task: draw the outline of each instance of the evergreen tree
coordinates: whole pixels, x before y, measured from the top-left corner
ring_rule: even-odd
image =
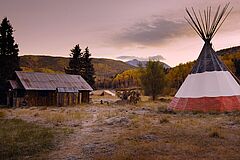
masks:
[[[78,43],[71,51],[70,57],[71,56],[69,63],[69,65],[66,69],[65,67],[65,73],[70,74],[77,75],[81,75],[88,83],[91,87],[93,87],[95,83],[94,70],[92,63],[92,58],[90,58],[91,55],[89,51],[88,46],[83,53],[82,51],[81,53],[81,49]]]
[[[158,97],[156,96],[159,95],[163,89],[165,82],[165,75],[164,71],[163,66],[159,61],[149,61],[146,66],[146,68],[141,68],[141,75],[140,77],[142,86],[146,95],[151,95],[153,100],[154,100]]]
[[[91,55],[89,51],[88,46],[85,50],[84,54],[83,54],[84,70],[83,77],[88,83],[91,87],[94,87],[95,81],[94,73],[95,74],[94,68],[92,62],[92,58],[90,58]]]
[[[0,103],[3,103],[4,100],[5,102],[7,85],[7,80],[11,79],[13,75],[16,70],[20,70],[19,60],[18,53],[19,51],[18,46],[15,42],[13,35],[14,30],[9,21],[7,18],[4,18],[0,26],[0,91],[1,101]]]
[[[81,47],[80,49],[79,44],[74,47],[74,48],[69,51],[71,51],[70,56],[71,57],[69,62],[69,66],[66,68],[65,69],[65,73],[69,74],[78,75],[83,75],[84,69],[83,70],[84,65],[83,60],[83,53],[81,51]]]

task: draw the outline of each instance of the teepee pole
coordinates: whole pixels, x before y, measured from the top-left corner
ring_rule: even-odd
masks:
[[[205,41],[209,41],[210,42],[222,25],[231,12],[233,8],[232,8],[229,10],[228,11],[230,2],[223,7],[222,9],[220,5],[219,5],[217,9],[213,18],[211,19],[212,12],[212,8],[210,7],[209,7],[201,13],[200,11],[198,12],[199,14],[197,15],[193,7],[192,7],[190,11],[188,8],[185,9],[187,14],[189,18],[187,18],[185,17],[186,20],[197,34]]]

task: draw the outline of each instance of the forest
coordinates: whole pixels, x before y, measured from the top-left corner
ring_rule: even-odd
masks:
[[[187,76],[190,72],[192,68],[195,61],[191,61],[191,62],[184,63],[180,63],[180,64],[168,70],[165,70],[165,79],[166,77],[164,88],[161,94],[162,95],[168,95],[173,96],[184,81]],[[231,48],[219,51],[216,53],[220,56],[219,57],[231,71],[238,79],[240,76],[240,54],[239,47],[234,47],[232,48]],[[132,69],[128,70],[123,72],[124,73],[117,74],[113,80],[113,87],[120,88],[139,87],[141,84],[140,77],[139,79],[140,74],[140,70],[138,69]]]

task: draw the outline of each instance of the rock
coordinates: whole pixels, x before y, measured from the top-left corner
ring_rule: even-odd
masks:
[[[75,156],[71,156],[73,155],[67,157],[64,159],[69,160],[78,160],[81,159]]]
[[[158,136],[153,134],[147,134],[145,135],[139,136],[138,138],[139,140],[150,141],[157,141],[158,140]]]
[[[104,145],[100,148],[101,152],[105,154],[109,154],[113,153],[116,148],[116,145],[114,144],[106,144]]]
[[[127,125],[131,122],[130,121],[128,118],[124,117],[113,117],[111,118],[110,118],[106,120],[105,121],[106,124],[109,125],[121,125],[119,126]]]
[[[83,148],[83,153],[89,155],[91,155],[95,152],[96,148],[96,144],[92,143],[94,144],[86,144]]]

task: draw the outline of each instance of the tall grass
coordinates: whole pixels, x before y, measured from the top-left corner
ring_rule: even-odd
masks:
[[[73,111],[71,112],[45,112],[40,115],[43,117],[45,117],[48,122],[57,123],[62,123],[67,121],[78,120],[83,120],[83,119],[88,117],[89,115],[87,113],[83,113],[79,111]]]
[[[6,117],[5,116],[5,112],[1,111],[0,112],[0,118]]]
[[[54,147],[54,136],[56,132],[53,129],[41,127],[34,124],[27,123],[21,120],[17,119],[13,119],[11,120],[1,120],[0,123],[0,159],[22,159],[27,156],[30,157],[36,154],[41,152],[46,151]]]

